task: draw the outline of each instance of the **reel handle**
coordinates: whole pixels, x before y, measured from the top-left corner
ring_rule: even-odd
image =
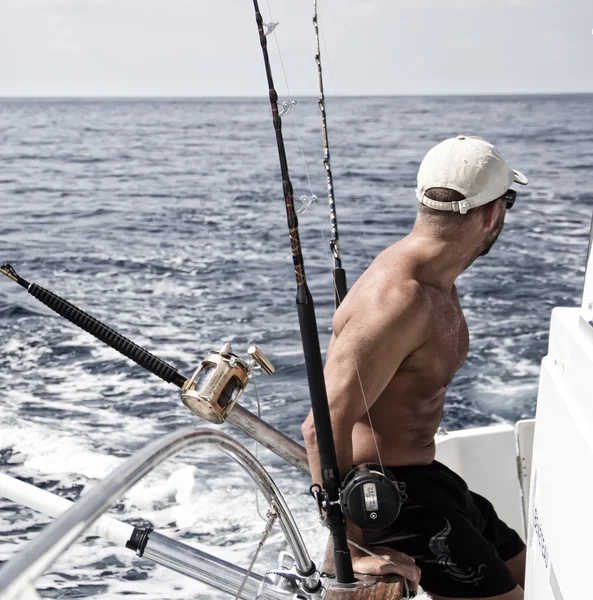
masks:
[[[251,356],[253,360],[252,364],[258,364],[266,374],[271,375],[275,374],[275,367],[271,362],[263,353],[258,347],[254,345],[248,348],[247,353]]]

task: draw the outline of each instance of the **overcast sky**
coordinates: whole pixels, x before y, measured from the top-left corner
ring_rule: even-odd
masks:
[[[319,0],[320,21],[326,46],[322,46],[327,93],[352,95],[385,94],[526,93],[593,92],[593,0]],[[265,77],[251,0],[0,0],[0,96],[258,96],[265,95]],[[292,95],[317,94],[311,0],[269,0],[274,20],[280,21],[278,39]],[[269,39],[277,87],[282,94],[283,76],[273,35]],[[268,0],[260,0],[264,20],[269,20]]]

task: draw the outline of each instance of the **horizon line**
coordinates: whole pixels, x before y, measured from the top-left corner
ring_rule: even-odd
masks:
[[[60,95],[0,95],[0,101],[27,100],[85,100],[89,101],[98,100],[169,100],[173,101],[210,100],[269,100],[268,95]],[[520,92],[486,93],[482,92],[458,93],[453,94],[449,93],[397,94],[337,94],[329,96],[325,98],[353,99],[388,98],[459,98],[470,97],[475,98],[550,97],[573,96],[588,96],[593,95],[593,90],[589,91],[543,92]],[[290,98],[311,99],[317,100],[319,94],[295,94]]]

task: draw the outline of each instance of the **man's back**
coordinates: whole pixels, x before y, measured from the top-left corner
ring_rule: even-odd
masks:
[[[412,312],[410,317],[422,322],[422,333],[410,354],[405,357],[376,401],[355,425],[353,432],[353,459],[355,464],[377,461],[377,449],[371,428],[372,423],[380,457],[385,464],[396,465],[429,464],[434,458],[434,437],[440,422],[446,389],[467,355],[468,345],[468,332],[455,287],[451,289],[440,289],[424,281],[422,274],[430,260],[406,238],[382,252],[353,287],[334,317],[334,335],[328,354],[327,380],[333,379],[331,349],[338,339],[343,328],[353,315],[363,313],[366,320],[374,320],[376,311],[391,312],[390,317],[397,320],[402,312]],[[370,364],[372,370],[376,361],[391,361],[390,352],[383,355],[377,352]],[[401,305],[401,290],[406,290],[406,302]],[[391,342],[394,348],[401,342],[395,335]],[[349,367],[360,371],[361,366],[353,362]],[[372,373],[360,373],[360,378],[372,377]]]

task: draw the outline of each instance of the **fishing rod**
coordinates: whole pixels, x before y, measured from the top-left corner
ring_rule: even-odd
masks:
[[[384,469],[382,464],[365,463],[356,467],[348,473],[344,479],[340,497],[340,501],[343,513],[351,521],[363,529],[385,529],[398,517],[404,496],[403,489],[392,474]],[[313,21],[316,43],[315,60],[318,74],[319,94],[318,105],[321,113],[324,154],[323,164],[325,168],[328,194],[331,232],[330,249],[333,259],[333,275],[335,308],[337,309],[348,293],[346,273],[342,265],[339,243],[339,237],[333,179],[331,167],[325,98],[321,60],[320,38],[318,18],[318,0],[313,0]],[[372,555],[368,549],[358,548]],[[409,591],[404,577],[404,588]],[[358,372],[355,359],[355,368]]]
[[[340,479],[324,376],[322,359],[317,324],[313,299],[307,284],[298,226],[298,218],[295,210],[293,189],[289,174],[286,154],[282,131],[282,120],[278,110],[278,95],[275,89],[267,47],[267,40],[262,17],[257,0],[253,0],[255,15],[264,62],[281,171],[284,197],[297,288],[296,295],[296,303],[317,440],[321,468],[323,504],[326,512],[327,522],[333,539],[337,581],[341,583],[351,583],[355,581],[346,532],[346,524],[339,502]]]
[[[322,70],[318,19],[317,0],[314,0],[314,9],[313,22],[316,40],[316,49],[315,60],[317,67],[320,96],[318,102],[322,120],[322,132],[324,151],[323,163],[326,173],[330,217],[331,237],[329,244],[333,259],[333,275],[335,307],[338,308],[348,292],[346,277],[346,273],[343,267],[340,253],[338,228],[333,178],[331,168],[325,99]]]
[[[233,353],[230,344],[226,344],[218,351],[212,350],[204,359],[191,377],[187,378],[170,365],[71,303],[50,291],[21,277],[9,263],[0,265],[0,273],[17,283],[50,309],[166,382],[173,384],[182,390],[182,402],[196,415],[218,425],[227,421],[301,471],[309,473],[306,450],[301,446],[254,415],[237,403],[254,369],[259,367],[270,376],[276,369],[258,347],[252,345],[247,351],[252,360],[247,361]]]

